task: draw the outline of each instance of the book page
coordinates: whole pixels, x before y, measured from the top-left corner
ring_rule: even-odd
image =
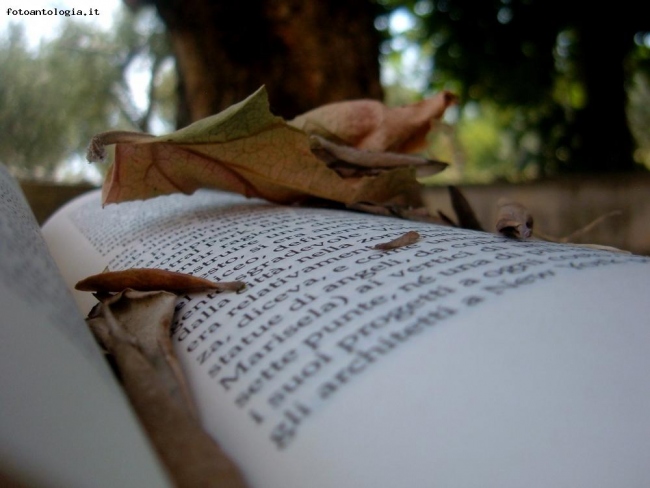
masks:
[[[241,465],[253,487],[416,486],[484,487],[641,486],[650,481],[650,383],[646,377],[650,362],[649,304],[644,295],[650,286],[649,258],[535,241],[513,241],[491,234],[338,210],[279,206],[226,194],[199,191],[191,197],[180,195],[100,207],[98,193],[77,200],[51,222],[63,236],[82,235],[108,268],[159,267],[189,273],[218,281],[243,280],[248,286],[239,293],[190,294],[179,297],[172,338],[199,405],[205,427]],[[372,248],[414,229],[422,236],[417,243],[388,252]],[[70,269],[69,284],[83,277]]]
[[[0,165],[0,323],[2,327],[0,346],[0,390],[2,394],[0,425],[0,470],[32,486],[100,487],[129,486],[167,486],[166,478],[119,387],[84,322],[46,247],[36,222],[18,186],[5,169]]]

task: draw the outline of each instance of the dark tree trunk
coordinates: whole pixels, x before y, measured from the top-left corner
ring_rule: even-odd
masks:
[[[626,113],[627,99],[626,82],[630,77],[626,70],[626,58],[633,48],[634,29],[627,25],[618,7],[609,9],[596,9],[577,24],[578,48],[576,63],[584,85],[586,98],[586,106],[577,112],[573,128],[571,145],[573,152],[570,170],[582,172],[617,172],[634,170],[636,165],[633,160],[634,141],[629,126]]]
[[[382,94],[379,78],[378,54],[379,38],[374,29],[375,6],[367,0],[339,0],[317,1],[293,0],[153,0],[167,27],[176,58],[180,81],[179,126],[220,111],[248,96],[263,84],[268,89],[272,112],[288,118],[327,102],[355,98],[380,98]]]

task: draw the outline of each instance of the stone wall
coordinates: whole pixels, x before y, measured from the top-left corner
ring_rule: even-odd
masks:
[[[634,175],[616,175],[608,177],[576,177],[520,185],[504,184],[495,184],[483,186],[463,186],[461,189],[473,207],[480,221],[487,230],[493,231],[496,220],[496,202],[501,197],[512,199],[526,206],[535,219],[535,229],[549,236],[562,237],[582,228],[595,219],[614,210],[621,211],[620,215],[606,219],[592,230],[574,241],[578,243],[592,243],[617,247],[641,254],[650,255],[650,175],[638,174]],[[433,188],[426,191],[426,201],[429,208],[442,209],[448,215],[452,215],[446,188]]]
[[[48,217],[57,209],[67,202],[75,197],[93,189],[91,185],[62,185],[50,183],[21,182],[21,188],[34,213],[39,224],[43,224]]]

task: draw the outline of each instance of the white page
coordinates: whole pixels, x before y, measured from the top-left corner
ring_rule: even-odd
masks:
[[[80,199],[51,222],[68,238],[82,232],[101,258],[97,268],[161,267],[219,280],[246,280],[248,288],[239,294],[197,294],[179,298],[173,338],[208,429],[243,467],[253,487],[417,486],[468,487],[645,486],[650,482],[650,408],[648,303],[644,296],[650,284],[649,258],[546,243],[510,241],[493,235],[342,211],[281,207],[228,195],[200,192],[190,198],[180,195],[99,208],[98,194]],[[409,230],[418,230],[423,238],[416,244],[388,252],[372,250],[371,245],[389,240]],[[74,248],[54,250],[59,262],[70,262]],[[69,283],[85,276],[70,269]],[[48,240],[64,241],[46,227]]]
[[[0,322],[2,330],[0,345],[0,392],[1,396],[0,435],[0,468],[18,479],[35,486],[98,487],[116,487],[167,486],[166,478],[128,404],[86,326],[44,243],[37,224],[16,184],[0,165]]]

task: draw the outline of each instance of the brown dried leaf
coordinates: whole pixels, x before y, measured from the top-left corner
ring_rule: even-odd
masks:
[[[448,186],[452,207],[458,219],[458,226],[465,229],[476,230],[482,231],[483,229],[476,215],[468,201],[463,194],[460,189],[454,186]]]
[[[89,317],[88,323],[99,342],[111,354],[117,346],[116,342],[128,342],[137,346],[154,369],[159,379],[174,400],[189,412],[195,414],[195,407],[174,352],[170,338],[170,332],[177,295],[163,291],[151,291],[145,292],[128,289],[105,298]],[[109,309],[116,322],[105,321],[103,314]],[[97,316],[101,320],[94,320]]]
[[[445,223],[439,218],[431,215],[426,207],[408,208],[398,207],[393,210],[394,215],[401,218],[408,220],[420,222],[424,222],[436,224],[441,225]]]
[[[143,291],[153,291],[162,290],[171,292],[186,293],[208,290],[225,291],[239,291],[245,287],[245,283],[240,281],[228,282],[215,282],[202,278],[182,273],[159,269],[141,268],[134,268],[120,271],[106,271],[86,278],[80,281],[75,285],[75,289],[82,291],[89,291],[105,293],[119,292],[128,288]]]
[[[258,197],[279,203],[295,203],[314,197],[347,204],[363,201],[381,204],[389,202],[410,206],[419,205],[419,184],[415,178],[415,170],[410,167],[391,169],[378,175],[346,178],[340,176],[312,153],[307,134],[270,113],[266,93],[263,88],[245,100],[216,115],[201,120],[171,134],[159,137],[122,132],[99,133],[91,142],[87,158],[92,161],[103,158],[104,144],[116,144],[114,164],[109,171],[103,186],[103,204],[148,198],[171,193],[191,193],[200,188],[212,188],[235,192],[250,197]],[[448,93],[435,102],[422,103],[419,110],[413,108],[391,109],[387,112],[396,116],[377,115],[383,120],[374,120],[375,135],[365,139],[391,141],[390,147],[358,146],[364,149],[401,151],[415,140],[421,140],[429,130],[432,117],[440,117],[453,98]],[[368,122],[363,103],[345,102],[335,113],[337,122],[346,117],[348,126],[361,127]]]
[[[180,398],[177,390],[170,386],[170,377],[163,364],[170,362],[171,344],[160,346],[155,339],[169,341],[169,330],[173,315],[176,296],[165,292],[145,293],[126,291],[118,296],[97,305],[87,320],[89,325],[100,341],[113,357],[122,384],[144,428],[177,487],[190,488],[201,486],[217,488],[223,486],[237,488],[246,486],[238,469],[200,426],[187,405]]]
[[[533,227],[533,217],[522,204],[502,198],[497,203],[497,219],[496,228],[497,232],[507,237],[512,238],[526,239],[532,237]]]
[[[447,225],[454,227],[458,227],[458,224],[457,224],[448,216],[443,212],[440,210],[438,210],[437,213],[442,222]]]
[[[379,205],[363,202],[358,202],[347,206],[348,209],[375,215],[394,217],[397,216],[392,208],[388,206]]]
[[[293,119],[288,123],[310,134],[316,134],[336,143],[372,151],[406,153],[420,151],[426,147],[426,137],[436,120],[441,119],[446,109],[457,101],[457,97],[449,92],[444,91],[433,97],[414,104],[390,108],[378,101],[369,99],[348,101],[329,104],[319,107]]]
[[[440,219],[430,215],[426,207],[419,207],[413,208],[391,205],[378,205],[364,202],[360,202],[346,206],[348,209],[358,211],[375,215],[395,217],[401,218],[407,220],[440,224],[445,223]]]
[[[427,159],[423,157],[398,153],[373,151],[365,150],[333,143],[318,135],[312,135],[309,139],[312,152],[343,177],[348,177],[370,175],[375,175],[388,170],[406,167],[416,168],[416,177],[432,176],[444,170],[449,165],[443,162]]]
[[[390,250],[410,245],[416,243],[420,238],[420,234],[415,231],[409,231],[401,236],[388,242],[376,244],[373,248],[379,250]]]

